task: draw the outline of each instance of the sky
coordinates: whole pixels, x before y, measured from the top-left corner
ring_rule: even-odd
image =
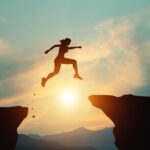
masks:
[[[150,82],[150,71],[149,67],[150,63],[150,4],[149,0],[138,0],[134,1],[128,0],[88,0],[84,1],[78,0],[15,0],[11,1],[5,0],[0,0],[0,91],[0,106],[16,106],[16,105],[29,107],[29,113],[27,119],[21,125],[18,132],[25,133],[34,133],[43,135],[62,132],[74,129],[80,127],[85,127],[89,129],[95,130],[107,127],[113,126],[113,123],[105,116],[103,112],[93,107],[88,100],[88,96],[93,94],[121,96],[125,94],[131,94],[149,96]],[[82,45],[82,49],[71,51],[64,56],[76,59],[78,63],[79,71],[84,80],[82,81],[73,79],[74,72],[71,65],[63,65],[61,69],[60,74],[49,80],[45,88],[40,86],[41,78],[53,70],[53,62],[59,50],[55,49],[47,55],[44,54],[44,51],[66,37],[72,38],[72,46]],[[74,101],[71,105],[65,104],[63,97],[64,93],[73,93]],[[33,114],[37,117],[32,118]]]

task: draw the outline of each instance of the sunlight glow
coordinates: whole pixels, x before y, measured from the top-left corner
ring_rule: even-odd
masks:
[[[76,103],[77,97],[76,93],[72,90],[64,90],[66,91],[62,91],[61,95],[60,93],[60,98],[61,102],[64,106],[71,107],[75,105]]]

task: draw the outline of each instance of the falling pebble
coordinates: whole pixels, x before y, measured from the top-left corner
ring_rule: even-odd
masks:
[[[34,108],[31,108],[32,111]]]
[[[32,118],[35,118],[35,116],[32,116]]]
[[[35,92],[33,95],[35,96]]]

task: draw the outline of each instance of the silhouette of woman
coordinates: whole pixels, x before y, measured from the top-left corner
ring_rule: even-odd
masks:
[[[61,66],[61,64],[72,64],[74,69],[75,73],[73,77],[78,79],[83,80],[81,76],[80,76],[78,72],[77,61],[73,59],[65,58],[64,56],[66,52],[67,54],[68,50],[79,48],[81,48],[81,46],[71,47],[69,47],[70,43],[71,43],[71,39],[68,38],[60,40],[60,43],[62,44],[54,45],[52,47],[45,51],[45,55],[46,54],[54,48],[59,47],[59,52],[57,57],[55,58],[54,63],[55,64],[54,67],[54,71],[48,74],[48,75],[45,79],[45,77],[42,78],[42,82],[41,83],[43,87],[44,87],[48,79],[49,79],[59,73]]]

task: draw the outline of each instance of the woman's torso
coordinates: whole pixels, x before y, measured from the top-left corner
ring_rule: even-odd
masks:
[[[63,59],[66,52],[68,52],[68,47],[66,46],[61,45],[59,49],[58,55],[57,55],[56,59]]]

